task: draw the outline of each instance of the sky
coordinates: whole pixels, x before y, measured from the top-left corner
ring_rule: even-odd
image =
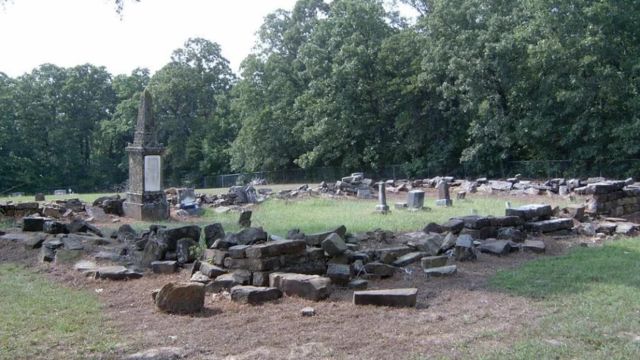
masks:
[[[154,72],[169,62],[171,53],[184,45],[189,37],[202,37],[220,44],[223,56],[229,60],[233,70],[237,73],[241,62],[250,52],[255,43],[255,35],[265,16],[279,8],[291,11],[296,0],[144,0],[137,2],[126,0],[122,17],[115,12],[114,0],[10,0],[3,8],[0,4],[0,71],[14,77],[21,75],[44,63],[51,63],[65,67],[88,63],[105,67],[113,74],[128,74],[137,67],[145,67]]]

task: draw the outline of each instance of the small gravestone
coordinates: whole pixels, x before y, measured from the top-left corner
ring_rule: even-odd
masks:
[[[376,207],[376,211],[382,214],[385,214],[389,212],[389,207],[386,202],[386,189],[385,182],[382,181],[378,183],[379,191],[378,197],[379,201],[379,203]]]
[[[360,199],[368,199],[372,198],[372,195],[370,190],[367,186],[366,188],[358,188],[357,191],[357,198]]]
[[[42,193],[37,193],[35,196],[35,201],[45,201],[45,195]]]
[[[62,190],[58,189],[60,190],[54,190],[54,194],[55,196],[59,196],[66,195],[67,191],[66,190]]]
[[[424,205],[425,192],[422,190],[412,190],[407,193],[407,207],[410,209],[422,209]]]
[[[436,186],[436,187],[438,194],[438,198],[436,201],[436,205],[439,206],[452,206],[452,201],[450,197],[449,188],[449,186],[447,182],[443,180],[441,180]]]

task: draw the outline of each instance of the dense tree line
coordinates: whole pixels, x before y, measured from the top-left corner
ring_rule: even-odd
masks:
[[[131,141],[140,91],[146,87],[153,93],[160,140],[167,146],[165,175],[169,184],[196,183],[204,176],[229,172],[336,166],[352,169],[378,169],[390,164],[402,164],[415,174],[427,168],[433,172],[450,173],[462,166],[474,172],[491,175],[506,162],[517,160],[576,159],[582,170],[595,169],[613,159],[640,158],[640,27],[640,2],[631,0],[523,0],[403,0],[420,14],[415,22],[402,18],[391,4],[382,0],[299,0],[292,11],[279,10],[266,17],[259,31],[255,50],[243,61],[240,75],[233,74],[218,45],[205,39],[191,39],[174,52],[169,63],[155,74],[141,68],[128,75],[111,76],[104,68],[87,64],[65,69],[48,63],[14,79],[0,73],[0,191],[15,187],[34,191],[69,184],[84,190],[105,189],[124,182],[127,172],[125,145]]]

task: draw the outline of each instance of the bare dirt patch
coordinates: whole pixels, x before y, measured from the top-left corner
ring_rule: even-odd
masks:
[[[188,359],[257,359],[390,358],[399,359],[419,356],[457,358],[465,357],[467,345],[472,344],[474,348],[507,346],[511,334],[516,334],[539,318],[545,312],[531,300],[494,291],[487,287],[487,279],[500,269],[513,268],[531,259],[559,254],[580,240],[575,238],[545,238],[547,255],[516,253],[502,258],[481,254],[476,262],[457,263],[459,272],[452,277],[427,279],[417,264],[389,279],[370,282],[370,288],[390,288],[415,287],[419,289],[417,307],[413,309],[397,309],[368,306],[354,306],[351,302],[352,291],[338,288],[327,301],[315,302],[290,297],[262,306],[239,305],[220,295],[207,295],[205,311],[195,316],[180,316],[164,314],[155,309],[150,292],[170,281],[184,281],[190,277],[187,268],[174,275],[147,274],[142,279],[122,282],[88,279],[67,266],[36,264],[36,250],[28,250],[11,243],[0,243],[0,261],[18,262],[31,265],[62,285],[85,289],[96,293],[103,304],[109,326],[115,328],[123,340],[118,356],[146,349],[167,346],[184,348]],[[315,307],[317,315],[309,318],[300,316],[300,310],[308,306]]]

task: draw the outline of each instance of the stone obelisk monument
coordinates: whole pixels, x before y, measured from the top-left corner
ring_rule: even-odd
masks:
[[[125,216],[139,220],[152,221],[167,219],[169,215],[169,207],[162,186],[162,155],[165,147],[158,143],[152,109],[152,101],[150,93],[145,89],[142,94],[138,112],[137,123],[133,143],[128,145],[126,149],[129,155],[129,186],[126,199],[123,205]]]

